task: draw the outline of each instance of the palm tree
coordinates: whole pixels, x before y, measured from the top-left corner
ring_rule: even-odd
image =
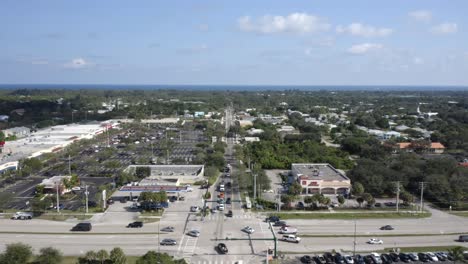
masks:
[[[453,262],[454,264],[458,262],[456,261],[463,263],[468,263],[465,259],[464,255],[464,251],[463,247],[459,246],[453,248],[448,250],[449,255],[453,256]]]

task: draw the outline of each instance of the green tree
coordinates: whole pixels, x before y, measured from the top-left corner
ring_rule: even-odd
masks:
[[[308,205],[309,208],[311,204],[315,202],[313,197],[311,196],[308,196],[304,197],[304,203]]]
[[[26,263],[31,259],[32,255],[32,250],[30,246],[22,243],[11,243],[13,244],[8,244],[6,245],[6,249],[4,253],[0,255],[0,263],[5,264],[22,264]]]
[[[110,251],[110,256],[109,258],[113,264],[125,264],[127,261],[126,256],[123,251],[120,247],[116,247]]]
[[[400,199],[405,203],[412,203],[414,202],[414,198],[413,195],[412,195],[408,192],[406,191],[404,191],[400,193]]]
[[[289,187],[288,192],[291,196],[292,195],[296,196],[301,194],[302,190],[302,186],[297,182],[295,182]]]
[[[361,197],[357,197],[356,201],[358,202],[359,206],[360,207],[361,207],[363,202],[364,202],[364,199],[360,196]]]
[[[339,195],[337,199],[339,203],[341,205],[343,205],[345,202],[345,198],[344,197],[340,195],[340,197]]]
[[[138,166],[140,167],[136,167],[135,171],[135,175],[139,178],[141,179],[146,177],[150,176],[151,172],[151,171],[150,167],[145,167],[147,166],[142,167]]]
[[[61,252],[61,251],[52,247],[45,247],[47,248],[42,248],[41,247],[39,256],[36,259],[36,263],[41,264],[58,264],[62,262],[63,260],[63,256]]]
[[[88,251],[84,254],[86,255],[82,258],[84,261],[84,263],[93,263],[98,260],[97,252],[92,250],[90,251]]]
[[[109,253],[106,250],[103,249],[99,250],[96,254],[97,260],[102,264],[104,264],[109,257]]]
[[[160,253],[153,251],[148,251],[146,254],[137,259],[136,264],[173,264],[175,263],[172,257],[166,253]]]
[[[352,187],[352,191],[354,195],[359,196],[363,194],[365,190],[363,186],[360,182],[355,182]]]
[[[468,261],[465,260],[464,253],[464,248],[460,246],[457,246],[453,248],[448,250],[448,253],[453,256],[453,262],[454,264],[458,262],[467,263],[468,263]]]

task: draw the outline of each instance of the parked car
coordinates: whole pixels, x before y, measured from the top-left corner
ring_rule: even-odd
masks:
[[[416,253],[408,253],[408,258],[409,256],[410,260],[416,262],[414,261],[419,261],[419,257],[418,256]]]
[[[370,244],[383,244],[383,241],[380,239],[372,238],[370,239],[369,239],[367,243]]]
[[[390,225],[386,225],[384,226],[383,226],[379,229],[382,230],[394,230],[394,227]]]
[[[430,261],[435,262],[439,261],[439,260],[436,255],[432,252],[426,252],[425,254],[427,255]]]
[[[439,260],[440,261],[446,261],[447,259],[447,254],[443,252],[436,252],[435,254]]]
[[[385,254],[381,254],[381,259],[383,263],[384,264],[388,264],[392,263],[392,262],[391,258],[389,254],[383,253]]]
[[[232,210],[229,210],[227,214],[225,215],[228,217],[233,217],[233,213]]]
[[[92,226],[91,223],[79,223],[75,225],[71,230],[72,231],[90,231],[92,230]]]
[[[163,228],[162,227],[161,231],[166,232],[174,232],[175,228],[171,226],[168,226]]]
[[[187,235],[194,237],[199,237],[200,235],[200,231],[196,230],[192,230],[188,232]]]
[[[249,226],[245,226],[242,230],[242,231],[247,233],[250,234],[254,233],[255,230],[251,227]]]
[[[164,239],[159,243],[162,245],[175,245],[177,244],[176,240],[170,238],[166,238]]]
[[[354,260],[355,264],[363,264],[365,263],[364,258],[364,257],[359,254],[358,254],[354,256]]]
[[[332,254],[329,252],[327,252],[323,254],[324,259],[325,259],[327,264],[335,263],[334,262],[334,258]]]
[[[397,253],[393,252],[392,251],[389,255],[393,262],[399,262],[400,260],[399,255]]]
[[[193,212],[197,212],[201,209],[197,206],[191,206],[190,211]]]
[[[340,253],[336,253],[334,257],[335,263],[338,264],[345,264],[345,260],[343,256]]]
[[[313,260],[313,258],[309,255],[305,255],[300,258],[301,263],[311,264]]]
[[[400,253],[399,256],[400,260],[403,262],[407,263],[411,261],[410,256],[409,258],[409,254],[405,253]]]
[[[418,257],[421,262],[429,262],[430,260],[430,259],[427,255],[427,254],[420,252],[422,253],[418,253]]]
[[[300,209],[304,209],[305,207],[304,202],[301,201],[297,203],[297,208]]]
[[[226,200],[226,204],[231,204],[231,198],[227,198]]]
[[[127,225],[127,228],[142,228],[143,226],[143,222],[141,221],[138,221],[130,223]]]
[[[380,254],[376,253],[371,253],[370,256],[374,264],[381,264],[383,263],[381,258]]]
[[[226,245],[223,243],[219,243],[217,246],[217,248],[218,252],[222,254],[226,254],[228,253],[228,249]]]
[[[327,263],[325,258],[323,256],[317,255],[318,256],[314,256],[313,259],[314,260],[316,264],[325,264]]]
[[[354,259],[349,255],[344,255],[343,257],[345,261],[346,264],[354,264]]]

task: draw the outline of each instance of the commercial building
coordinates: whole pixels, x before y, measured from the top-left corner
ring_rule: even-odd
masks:
[[[203,180],[204,169],[204,165],[130,165],[125,171],[129,173],[135,173],[137,167],[150,167],[150,176],[143,180],[139,185],[171,185],[178,186],[181,184],[192,184],[198,181]]]
[[[21,159],[36,157],[46,153],[56,152],[60,151],[73,142],[83,139],[90,139],[99,134],[104,133],[108,129],[118,127],[120,124],[110,121],[104,122],[93,122],[86,124],[72,124],[55,126],[39,130],[36,132],[28,134],[26,137],[16,140],[6,142],[3,148],[3,153],[0,153],[0,168],[7,163],[19,161]]]
[[[397,143],[397,150],[396,148],[394,152],[409,152],[418,151],[426,153],[438,154],[442,154],[445,150],[445,146],[439,142],[432,142],[428,145],[426,146],[409,142],[399,142],[401,143]]]
[[[42,180],[42,184],[38,184],[44,186],[44,193],[56,193],[57,191],[61,194],[67,193],[71,191],[70,190],[65,188],[65,186],[63,183],[65,179],[69,180],[72,176],[53,176],[53,177],[46,179]]]
[[[308,164],[304,163],[293,163],[291,166],[291,171],[293,176],[298,182],[301,185],[303,194],[314,194],[318,193],[325,194],[349,194],[351,187],[351,181],[346,175],[329,164],[325,163],[312,163]]]
[[[30,129],[26,127],[15,127],[11,128],[3,130],[4,133],[6,137],[16,136],[17,138],[21,138],[26,136],[30,134]]]

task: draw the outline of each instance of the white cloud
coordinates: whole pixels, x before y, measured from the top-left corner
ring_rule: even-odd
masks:
[[[458,29],[458,25],[455,23],[446,22],[435,26],[431,28],[431,32],[435,34],[452,34],[457,33]]]
[[[426,10],[417,10],[409,13],[408,14],[409,17],[414,20],[420,22],[428,23],[429,22],[432,20],[432,14],[430,11]]]
[[[65,68],[78,69],[84,68],[90,66],[90,63],[85,60],[86,59],[80,58],[76,58],[74,59],[73,59],[69,62],[65,64],[64,65]]]
[[[207,31],[209,30],[209,26],[206,24],[199,24],[197,27],[198,30],[201,31]]]
[[[414,63],[412,64],[420,65],[424,64],[424,60],[422,58],[418,57],[414,57],[412,61]]]
[[[370,43],[364,43],[360,44],[354,45],[348,49],[348,51],[349,53],[359,55],[367,53],[373,51],[378,50],[383,48],[383,46],[382,44]]]
[[[36,60],[32,60],[31,63],[31,64],[36,65],[45,65],[49,64],[49,61],[44,59],[34,59]]]
[[[307,50],[306,48],[304,52],[306,56],[310,56],[312,53],[312,49],[311,48],[307,48]]]
[[[178,49],[177,52],[184,54],[194,54],[206,52],[210,50],[210,49],[206,44],[202,44],[200,45],[191,47],[183,48]]]
[[[369,25],[365,25],[360,23],[353,23],[346,26],[342,26],[340,25],[336,27],[336,32],[339,33],[346,33],[354,36],[371,37],[384,37],[388,36],[393,33],[393,29],[387,28],[377,28]]]
[[[293,13],[286,16],[276,16],[266,15],[259,18],[254,21],[249,16],[245,16],[238,19],[238,25],[241,31],[254,32],[266,34],[281,33],[311,33],[328,30],[331,26],[326,21],[316,16],[305,13]]]

